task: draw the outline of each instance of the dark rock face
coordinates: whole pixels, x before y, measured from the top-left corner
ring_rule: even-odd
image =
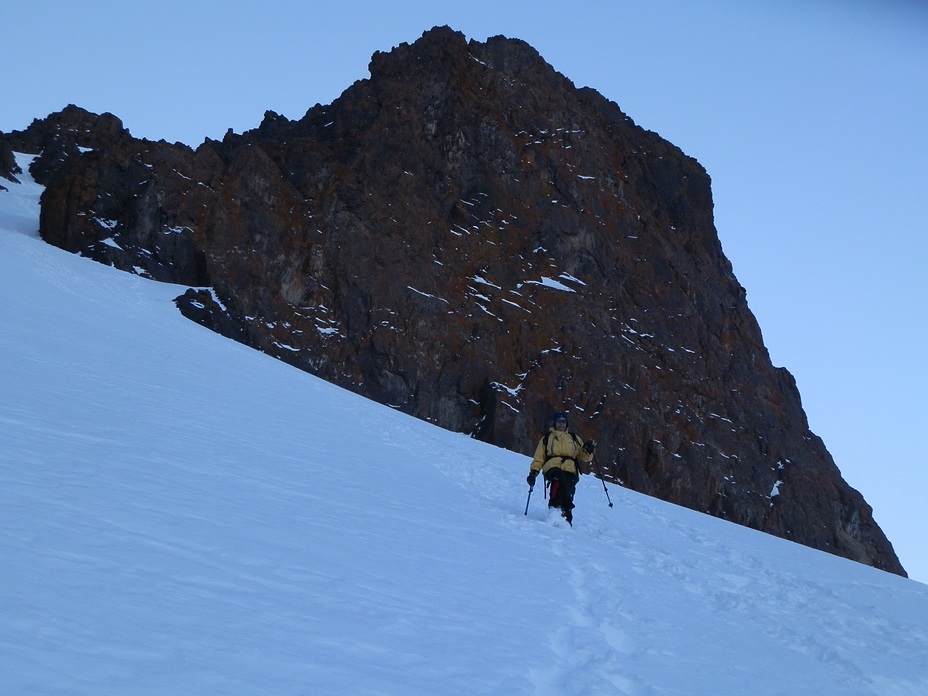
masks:
[[[0,177],[14,183],[20,182],[16,177],[19,168],[15,161],[12,149],[6,144],[0,141]],[[0,183],[2,190],[7,189]]]
[[[96,116],[73,107],[0,140],[0,147],[41,154],[32,174],[47,187],[42,203],[41,233],[50,243],[149,277],[200,287],[177,299],[182,312],[198,322],[347,388],[433,423],[529,454],[553,409],[568,409],[580,434],[600,440],[597,456],[606,478],[663,499],[902,575],[904,571],[861,495],[846,484],[821,440],[810,431],[794,380],[785,369],[772,367],[758,327],[715,233],[709,177],[700,165],[654,133],[643,130],[593,89],[577,89],[524,42],[497,37],[480,44],[441,27],[372,60],[370,80],[358,81],[330,106],[315,106],[296,122],[269,112],[258,129],[191,148],[132,139],[113,115]]]

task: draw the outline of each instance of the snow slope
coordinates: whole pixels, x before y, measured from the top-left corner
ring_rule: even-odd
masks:
[[[574,529],[549,525],[539,486],[525,517],[527,458],[431,426],[333,387],[183,319],[171,302],[184,288],[150,282],[62,252],[37,239],[38,187],[27,178],[0,194],[0,682],[0,694],[223,694],[713,694],[860,694],[928,694],[928,587],[611,486],[612,510],[597,479],[585,477],[579,485]]]

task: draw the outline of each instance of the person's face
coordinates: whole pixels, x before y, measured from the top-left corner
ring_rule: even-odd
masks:
[[[555,426],[556,430],[561,431],[565,431],[567,426],[567,420],[563,418],[558,418],[560,419],[555,420]]]

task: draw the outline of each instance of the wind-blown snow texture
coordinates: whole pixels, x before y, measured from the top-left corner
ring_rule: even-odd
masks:
[[[582,479],[574,529],[548,525],[540,487],[523,517],[529,459],[428,425],[334,387],[183,319],[171,301],[184,289],[147,281],[65,253],[37,239],[39,188],[26,177],[0,196],[0,692],[4,694],[575,694],[886,694],[928,694],[928,586],[610,486],[614,509],[609,509],[599,480]]]

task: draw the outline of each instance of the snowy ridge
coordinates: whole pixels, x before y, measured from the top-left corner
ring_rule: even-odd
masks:
[[[578,488],[575,528],[547,525],[540,485],[524,517],[528,458],[452,434],[347,393],[183,319],[171,301],[185,290],[122,273],[49,247],[36,237],[39,188],[25,177],[0,195],[0,395],[0,694],[20,694],[594,694],[842,694],[914,695],[928,692],[928,587],[611,486],[614,509],[608,509],[600,481],[584,477]]]

